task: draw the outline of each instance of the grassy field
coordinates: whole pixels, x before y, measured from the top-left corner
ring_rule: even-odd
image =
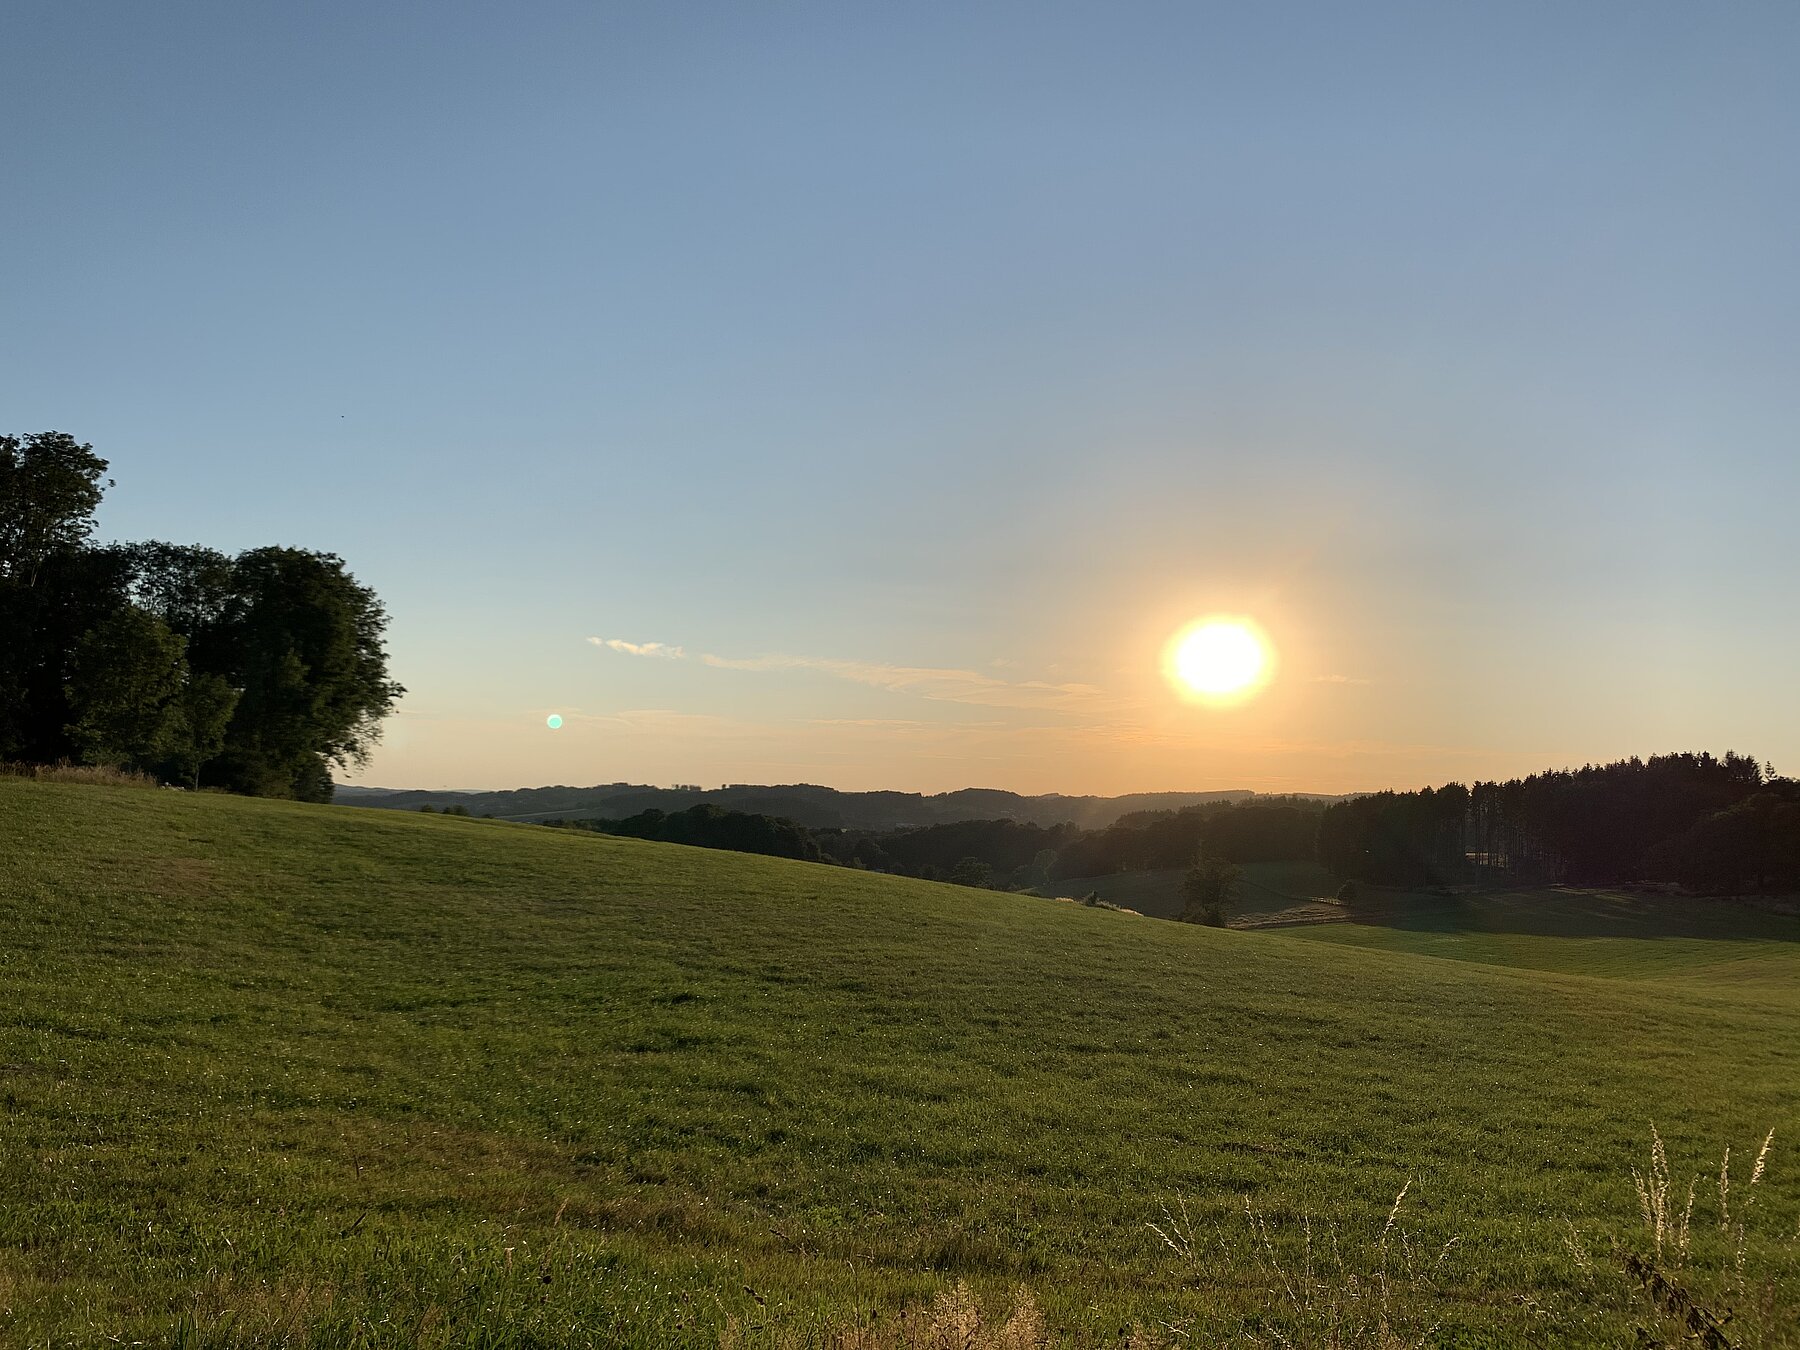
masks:
[[[1245,864],[1228,913],[1232,927],[1254,929],[1281,927],[1289,937],[1511,967],[1623,978],[1670,978],[1737,987],[1766,986],[1778,997],[1800,988],[1800,919],[1758,903],[1727,899],[1703,899],[1650,892],[1552,887],[1453,894],[1365,886],[1360,904],[1348,908],[1335,900],[1337,884],[1324,868],[1307,862]],[[1074,895],[1090,894],[1154,917],[1180,917],[1183,868],[1125,873],[1063,882],[1056,889]]]
[[[1758,985],[1780,999],[1800,987],[1800,920],[1747,903],[1620,891],[1551,889],[1452,896],[1374,896],[1375,914],[1295,933],[1309,939],[1497,965],[1634,979],[1669,978],[1746,991]]]
[[[0,1340],[9,1345],[631,1346],[814,1343],[964,1283],[994,1307],[1030,1291],[1055,1338],[1085,1344],[1328,1343],[1333,1317],[1365,1344],[1629,1344],[1634,1316],[1608,1242],[1648,1246],[1631,1177],[1659,1126],[1678,1194],[1731,1144],[1749,1273],[1739,1322],[1753,1323],[1759,1288],[1790,1310],[1800,1277],[1800,994],[1789,955],[1800,928],[1658,940],[1626,979],[1621,946],[1585,973],[1440,959],[1312,929],[1219,932],[1096,909],[766,859],[489,822],[146,791],[0,780]],[[1694,1262],[1730,1265],[1713,1182],[1701,1179]],[[1747,1189],[1749,1161],[1771,1126],[1777,1142],[1761,1185]]]

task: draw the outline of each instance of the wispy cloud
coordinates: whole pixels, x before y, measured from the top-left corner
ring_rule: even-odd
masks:
[[[1105,695],[1097,686],[1073,683],[1058,684],[1039,681],[1008,681],[973,671],[949,668],[910,667],[839,659],[781,655],[731,659],[706,653],[699,659],[715,668],[746,671],[809,671],[884,690],[939,701],[1020,709],[1070,711],[1091,710]]]
[[[609,639],[591,636],[586,639],[590,644],[633,656],[673,659],[684,659],[686,654],[682,647],[657,642],[637,643],[615,638]]]
[[[1004,679],[977,671],[953,668],[915,667],[843,659],[777,654],[739,658],[701,652],[696,659],[714,669],[753,672],[811,672],[883,690],[931,700],[988,707],[1067,713],[1100,713],[1109,701],[1104,690],[1091,684]],[[678,660],[690,659],[685,647],[658,642],[636,643],[619,638],[588,637],[589,644],[634,656]]]
[[[1325,674],[1313,677],[1312,683],[1353,686],[1363,686],[1371,683],[1368,679],[1360,677],[1353,677],[1340,674]]]

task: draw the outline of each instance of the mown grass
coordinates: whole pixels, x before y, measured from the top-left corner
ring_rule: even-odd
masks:
[[[1750,993],[1756,986],[1781,999],[1800,989],[1800,919],[1747,902],[1624,891],[1546,888],[1453,896],[1374,893],[1368,905],[1375,914],[1352,913],[1347,923],[1316,925],[1293,933],[1307,939],[1521,968],[1633,979],[1677,979]]]
[[[1279,1333],[1299,1317],[1275,1286],[1245,1202],[1291,1259],[1305,1227],[1365,1250],[1404,1185],[1408,1229],[1421,1250],[1453,1247],[1430,1281],[1397,1290],[1399,1313],[1441,1345],[1511,1345],[1554,1326],[1559,1344],[1614,1344],[1625,1314],[1600,1305],[1565,1240],[1571,1222],[1596,1250],[1638,1227],[1631,1177],[1654,1118],[1677,1168],[1705,1166],[1723,1144],[1800,1138],[1800,996],[1778,977],[1753,983],[1606,980],[1156,922],[1126,914],[794,863],[491,822],[7,780],[0,793],[0,1336],[7,1344],[642,1345],[824,1343],[826,1332],[927,1303],[960,1282],[1000,1307],[1026,1286],[1055,1337],[1102,1345],[1137,1327],[1183,1345]],[[1750,1261],[1791,1283],[1800,1176],[1777,1149],[1758,1204],[1774,1241],[1752,1240]],[[1183,1204],[1194,1240],[1180,1260],[1150,1225]]]
[[[1673,978],[1715,985],[1767,986],[1777,994],[1800,986],[1800,918],[1756,901],[1683,896],[1655,892],[1552,887],[1449,892],[1365,886],[1360,904],[1348,907],[1335,901],[1336,883],[1326,870],[1312,862],[1246,864],[1227,911],[1232,926],[1252,928],[1283,924],[1287,935],[1318,941],[1519,968],[1619,978]],[[1160,918],[1180,917],[1183,870],[1167,868],[1062,882],[1057,889],[1077,894],[1096,893],[1103,899]]]

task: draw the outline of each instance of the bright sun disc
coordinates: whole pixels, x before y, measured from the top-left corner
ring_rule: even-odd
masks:
[[[1212,617],[1189,626],[1171,640],[1165,656],[1165,673],[1178,690],[1193,698],[1212,703],[1236,702],[1255,693],[1267,683],[1273,668],[1273,649],[1254,623],[1241,618]]]

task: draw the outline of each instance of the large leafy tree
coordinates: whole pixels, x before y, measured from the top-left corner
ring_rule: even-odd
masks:
[[[71,721],[66,730],[79,756],[91,762],[143,767],[156,763],[173,745],[177,735],[180,697],[189,680],[185,641],[155,617],[127,604],[113,611],[79,639],[72,657],[68,694]]]
[[[276,547],[245,552],[233,562],[231,597],[208,644],[210,668],[241,691],[214,774],[221,784],[239,791],[319,801],[330,797],[329,768],[363,763],[379,736],[380,724],[405,690],[387,677],[383,638],[388,616],[372,590],[357,583],[336,555]]]
[[[102,495],[106,462],[64,433],[46,432],[23,436],[0,435],[0,755],[46,760],[71,754],[66,686],[74,643],[118,599],[112,569],[97,566],[83,546],[94,528],[93,513]]]
[[[23,436],[0,435],[0,581],[26,589],[33,587],[46,560],[56,554],[81,547],[91,535],[94,513],[104,490],[100,482],[108,466],[91,449],[65,433],[51,431]]]
[[[109,546],[108,551],[122,561],[132,602],[187,638],[191,645],[204,646],[217,632],[232,605],[235,594],[234,564],[227,555],[202,545],[175,545],[157,540]]]
[[[126,604],[123,572],[117,560],[99,549],[73,548],[54,550],[37,565],[32,583],[0,581],[0,756],[48,763],[80,755],[68,730],[75,719],[70,700],[76,654],[84,637]]]

